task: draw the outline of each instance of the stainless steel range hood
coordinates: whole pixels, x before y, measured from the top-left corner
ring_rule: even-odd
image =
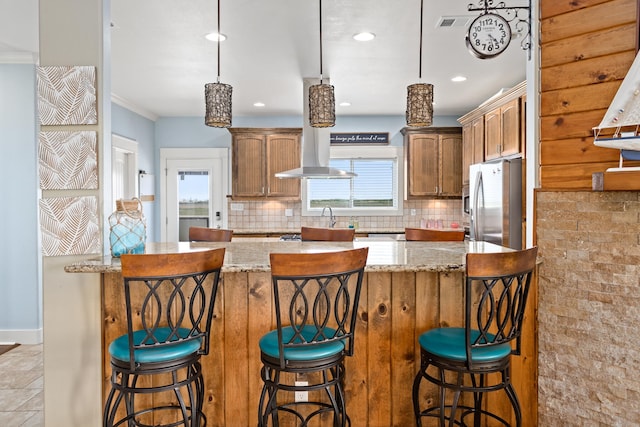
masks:
[[[318,79],[303,79],[303,123],[302,146],[302,167],[277,173],[274,175],[279,178],[321,178],[325,179],[342,178],[352,178],[357,174],[329,167],[330,151],[330,129],[326,128],[314,128],[309,125],[309,107],[308,96],[309,86],[320,83]],[[326,79],[323,80],[328,83]]]

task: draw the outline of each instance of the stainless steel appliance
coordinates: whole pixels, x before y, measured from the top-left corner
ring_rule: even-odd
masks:
[[[462,213],[463,219],[467,222],[469,221],[470,209],[470,208],[469,185],[464,185],[462,188]]]
[[[485,241],[520,250],[522,246],[522,158],[512,158],[471,165],[470,170],[469,200],[470,206],[470,240]]]

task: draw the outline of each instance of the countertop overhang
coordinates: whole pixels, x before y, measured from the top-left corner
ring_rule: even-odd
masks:
[[[239,239],[235,241],[222,243],[194,242],[166,243],[147,243],[144,253],[153,254],[190,252],[222,247],[226,248],[225,258],[222,272],[263,272],[270,271],[269,260],[269,253],[306,253],[329,252],[365,247],[369,247],[369,253],[365,272],[414,272],[423,271],[444,272],[465,271],[465,253],[487,253],[510,252],[512,249],[485,242],[428,242],[384,241],[361,239],[351,242],[316,242],[257,240],[245,241]],[[121,271],[120,259],[106,256],[79,262],[64,267],[65,271],[71,273],[117,273]]]

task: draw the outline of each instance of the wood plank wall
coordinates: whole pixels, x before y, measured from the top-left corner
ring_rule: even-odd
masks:
[[[618,150],[593,146],[593,127],[599,124],[634,59],[637,45],[637,26],[638,0],[540,0],[541,53],[540,158],[540,170],[541,188],[548,189],[592,190],[592,174],[618,165]]]

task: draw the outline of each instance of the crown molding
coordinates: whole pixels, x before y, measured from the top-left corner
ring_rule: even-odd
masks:
[[[30,52],[0,52],[0,64],[32,64],[37,65],[39,61],[39,57],[38,53]]]
[[[160,117],[154,113],[150,112],[150,111],[138,106],[127,100],[118,96],[119,95],[111,94],[111,101],[116,104],[131,111],[148,119],[155,122]]]

